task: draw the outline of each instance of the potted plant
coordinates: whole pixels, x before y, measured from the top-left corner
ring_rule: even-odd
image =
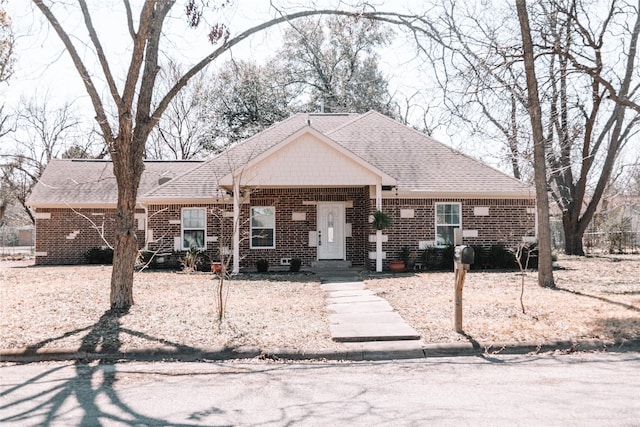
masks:
[[[211,272],[214,273],[221,273],[222,271],[222,265],[223,265],[221,261],[212,261],[211,264]]]
[[[399,260],[391,260],[389,263],[389,267],[390,271],[395,272],[400,272],[404,271],[408,267],[410,263],[410,259],[411,251],[409,247],[405,246],[406,247],[402,247],[399,253]]]
[[[392,222],[391,217],[387,214],[379,210],[376,210],[373,215],[373,221],[372,225],[374,229],[379,230],[387,229],[392,226]]]

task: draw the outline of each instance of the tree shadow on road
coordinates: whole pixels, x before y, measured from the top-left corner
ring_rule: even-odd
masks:
[[[55,375],[66,368],[57,366],[41,374],[25,380],[1,393],[0,411],[4,413],[13,412],[13,414],[0,418],[0,423],[44,425],[59,424],[64,421],[71,422],[66,417],[77,401],[83,413],[78,425],[95,426],[116,423],[126,425],[191,426],[196,424],[175,423],[141,414],[120,399],[114,387],[118,380],[117,371],[113,366],[121,347],[121,334],[128,333],[167,345],[166,341],[137,332],[121,328],[120,320],[128,311],[107,310],[94,325],[66,333],[59,338],[89,330],[83,338],[80,350],[92,354],[105,355],[96,362],[78,361],[74,363],[74,376],[61,379]],[[30,347],[28,351],[33,352],[56,339],[51,338]],[[187,346],[174,344],[176,348],[183,349]],[[35,391],[24,392],[31,386]],[[42,387],[34,387],[37,384],[46,384]]]

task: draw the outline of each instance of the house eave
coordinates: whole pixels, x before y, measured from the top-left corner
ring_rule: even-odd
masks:
[[[383,198],[393,198],[397,197],[402,198],[440,198],[463,199],[535,199],[535,192],[523,191],[503,191],[481,192],[462,192],[440,191],[414,190],[408,191],[399,191],[397,194],[392,191],[382,193]]]
[[[115,209],[117,206],[116,202],[112,203],[59,203],[29,203],[27,206],[33,209],[99,209]],[[136,206],[136,208],[143,208],[139,203]]]

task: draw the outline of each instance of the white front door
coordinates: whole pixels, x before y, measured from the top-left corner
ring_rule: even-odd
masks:
[[[318,212],[318,234],[317,238],[318,260],[344,260],[345,252],[345,237],[344,233],[345,225],[345,207],[343,203],[327,202],[318,202],[317,206]]]

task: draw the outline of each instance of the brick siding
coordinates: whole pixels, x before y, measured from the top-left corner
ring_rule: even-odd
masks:
[[[309,247],[309,232],[317,230],[317,202],[350,202],[345,210],[345,222],[353,225],[351,236],[346,238],[346,258],[355,266],[375,269],[375,260],[369,260],[369,252],[375,252],[375,243],[369,241],[369,235],[376,234],[367,220],[375,208],[375,200],[369,199],[369,187],[348,188],[286,189],[263,189],[252,192],[249,203],[241,204],[241,268],[254,267],[257,259],[266,258],[272,266],[279,266],[281,258],[300,258],[307,267],[317,258],[317,247]],[[522,241],[522,236],[535,236],[535,215],[531,213],[536,201],[529,199],[399,199],[383,199],[383,210],[393,218],[393,228],[382,231],[389,239],[383,243],[383,250],[388,254],[384,263],[385,269],[390,259],[396,259],[401,248],[406,245],[412,248],[413,256],[417,256],[419,241],[435,241],[435,204],[441,202],[462,203],[462,230],[477,230],[477,237],[464,237],[465,244],[486,246],[499,243],[511,248]],[[83,255],[87,250],[104,244],[98,233],[81,214],[91,219],[100,227],[103,223],[106,240],[113,242],[114,209],[78,209],[77,213],[70,209],[38,209],[37,213],[51,213],[51,219],[36,219],[36,253],[47,252],[46,256],[36,256],[36,264],[75,264],[84,262]],[[232,205],[231,204],[152,205],[148,207],[148,227],[152,232],[154,241],[149,243],[149,249],[168,254],[174,252],[174,238],[181,235],[181,209],[185,207],[204,207],[207,212],[207,237],[217,236],[218,242],[207,242],[207,253],[212,260],[219,258],[217,253],[219,246],[232,247]],[[256,206],[274,206],[276,211],[276,247],[272,249],[250,249],[249,209]],[[413,209],[413,218],[400,218],[401,209]],[[477,207],[488,208],[488,215],[476,215],[473,210]],[[137,231],[140,247],[144,247],[144,231]],[[304,220],[293,220],[293,214],[304,214]]]
[[[506,247],[515,247],[527,236],[535,236],[535,216],[531,209],[535,207],[535,200],[531,199],[400,199],[383,199],[383,211],[391,216],[393,223],[393,227],[382,232],[388,236],[388,242],[383,243],[383,251],[386,252],[385,269],[388,264],[388,260],[398,259],[399,253],[402,247],[407,246],[411,248],[413,258],[417,257],[419,252],[418,247],[420,241],[435,241],[435,203],[461,203],[462,211],[462,230],[477,230],[477,237],[463,237],[464,244],[489,246],[500,243]],[[413,209],[414,218],[400,218],[400,209]],[[488,215],[475,215],[474,211],[476,207],[488,208]],[[375,251],[375,243],[368,242],[368,251]],[[373,268],[376,261],[370,261],[368,267]],[[375,201],[371,200],[371,210],[375,208]]]
[[[42,265],[73,264],[81,264],[85,262],[84,255],[89,249],[106,245],[100,234],[113,246],[114,240],[115,209],[70,209],[66,208],[46,209],[39,208],[36,213],[35,264]],[[142,248],[144,241],[144,231],[137,231],[138,244]],[[51,214],[49,219],[37,218],[43,214]],[[141,209],[135,213],[144,213]]]

